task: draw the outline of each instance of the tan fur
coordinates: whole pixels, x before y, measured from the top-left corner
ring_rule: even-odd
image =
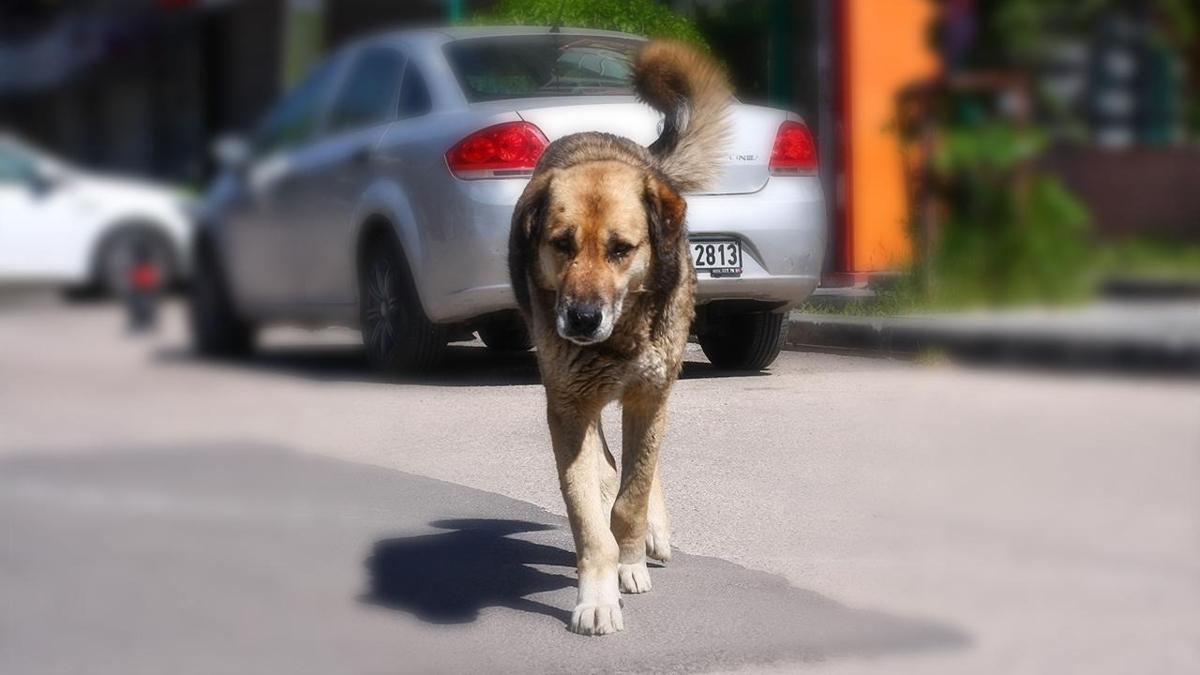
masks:
[[[514,212],[509,257],[513,286],[537,348],[537,360],[546,391],[547,415],[560,483],[578,555],[579,597],[569,628],[582,634],[607,634],[624,628],[618,592],[639,593],[651,589],[646,554],[665,561],[669,556],[669,524],[658,467],[658,454],[665,428],[667,398],[678,375],[694,311],[695,274],[686,247],[685,207],[680,185],[700,186],[711,169],[683,170],[674,155],[650,152],[625,138],[587,132],[560,139],[548,148]],[[689,83],[685,96],[700,92],[711,98],[700,106],[710,118],[722,115],[708,78],[718,72],[708,60],[677,45],[649,45],[637,63],[636,85],[646,100],[668,94],[675,78]],[[583,344],[563,338],[559,324],[564,301],[601,305],[612,318],[611,331],[602,341]],[[622,451],[620,476],[600,428],[600,411],[613,400],[622,404]],[[686,154],[700,148],[681,141],[673,145]],[[653,85],[657,94],[648,94],[642,87]],[[664,69],[652,76],[646,69]]]
[[[670,179],[677,188],[686,192],[705,190],[719,176],[721,156],[731,132],[727,106],[731,95],[727,79],[716,63],[706,56],[681,43],[669,41],[657,41],[649,44],[638,54],[634,66],[634,86],[640,98],[666,115],[663,137],[649,149],[657,160],[657,168]]]

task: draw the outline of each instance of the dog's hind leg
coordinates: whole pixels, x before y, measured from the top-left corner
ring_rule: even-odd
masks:
[[[608,515],[602,507],[598,464],[604,462],[599,429],[599,409],[585,411],[573,408],[569,403],[549,407],[548,418],[561,487],[576,548],[579,585],[577,600],[569,626],[571,631],[587,635],[601,635],[623,630],[623,624],[617,578],[618,546],[609,528]]]
[[[645,542],[647,556],[663,562],[669,561],[671,555],[670,544],[670,521],[665,501],[658,463],[656,462],[649,495],[647,518],[647,528]]]
[[[666,397],[668,392],[651,388],[638,388],[627,391],[623,399],[623,436],[621,486],[612,513],[612,529],[619,548],[618,574],[621,592],[642,593],[651,590],[650,575],[646,566],[648,519],[648,513],[656,468],[658,450],[665,427]]]

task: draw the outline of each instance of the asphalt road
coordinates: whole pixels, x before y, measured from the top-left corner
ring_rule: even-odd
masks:
[[[677,552],[668,566],[652,569],[654,591],[625,599],[626,632],[605,638],[578,638],[562,628],[573,603],[573,557],[556,484],[532,355],[497,356],[474,344],[456,347],[447,371],[419,381],[384,383],[370,374],[347,332],[272,331],[261,355],[245,363],[206,364],[189,355],[175,307],[153,338],[128,338],[115,307],[4,299],[0,310],[0,673],[275,673],[776,671],[926,673],[1200,673],[1200,389],[1195,380],[1063,375],[908,364],[824,354],[786,353],[769,374],[722,376],[693,354],[673,399],[663,466]]]

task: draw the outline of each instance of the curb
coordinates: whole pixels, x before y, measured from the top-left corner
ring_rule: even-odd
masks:
[[[784,348],[790,351],[837,349],[879,356],[912,359],[933,351],[972,361],[1022,363],[1071,368],[1135,370],[1185,374],[1200,373],[1200,335],[1160,335],[1120,333],[1107,334],[1090,331],[1084,326],[1067,329],[1060,325],[1028,326],[1015,327],[956,317],[853,317],[794,313],[789,316]]]
[[[1179,299],[1200,300],[1200,280],[1168,279],[1151,279],[1131,277],[1114,277],[1101,284],[1100,292],[1104,297],[1118,299],[1158,299],[1162,300]]]

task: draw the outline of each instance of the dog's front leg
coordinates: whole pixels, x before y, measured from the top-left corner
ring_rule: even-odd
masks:
[[[623,630],[617,575],[618,547],[608,525],[607,515],[602,504],[598,461],[603,461],[604,451],[599,433],[599,409],[552,405],[547,412],[561,487],[576,547],[579,585],[577,603],[572,615],[569,628],[574,632],[587,635],[601,635]]]
[[[620,591],[627,593],[644,593],[651,589],[650,576],[646,565],[647,533],[647,513],[654,484],[659,448],[665,425],[667,391],[651,388],[639,388],[628,391],[623,398],[623,436],[621,485],[611,516],[611,527],[619,548],[619,561],[618,570]],[[661,501],[661,485],[658,496]]]

